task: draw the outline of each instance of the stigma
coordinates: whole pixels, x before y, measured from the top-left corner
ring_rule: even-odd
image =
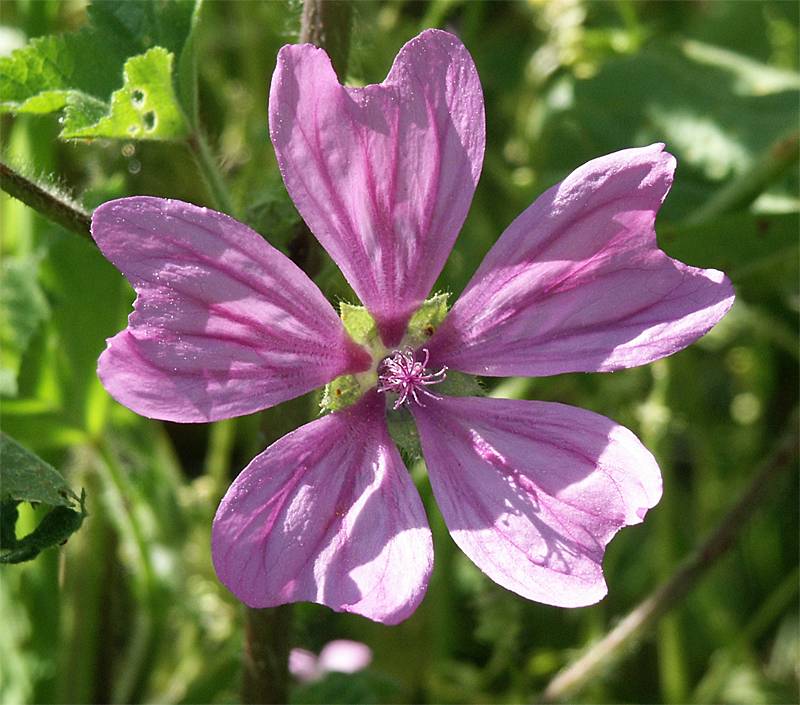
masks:
[[[421,350],[424,356],[423,360],[417,360],[414,351],[408,347],[402,350],[397,350],[383,359],[378,368],[378,380],[377,391],[381,393],[392,393],[398,395],[393,407],[396,411],[404,404],[409,405],[413,402],[420,406],[425,406],[422,400],[423,396],[435,399],[442,398],[429,391],[426,387],[443,382],[446,378],[446,366],[435,372],[428,371],[429,353],[427,349]]]

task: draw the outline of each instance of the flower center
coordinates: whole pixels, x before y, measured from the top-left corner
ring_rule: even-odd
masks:
[[[412,401],[421,406],[425,406],[420,398],[423,394],[434,399],[442,398],[427,390],[426,387],[445,381],[447,367],[443,366],[438,372],[432,372],[427,369],[429,354],[427,349],[423,349],[424,359],[420,361],[415,358],[414,351],[408,347],[402,350],[397,350],[382,360],[378,368],[378,382],[377,391],[383,393],[393,393],[398,395],[393,407],[396,411],[402,404],[408,404]]]

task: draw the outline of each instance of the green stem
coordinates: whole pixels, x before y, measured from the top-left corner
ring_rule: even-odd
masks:
[[[242,702],[249,704],[258,703],[262,704],[287,703],[288,683],[288,668],[289,646],[288,635],[291,625],[291,606],[286,605],[281,607],[262,609],[246,608],[244,664],[242,691]]]
[[[800,132],[795,131],[775,142],[747,172],[732,180],[712,196],[707,202],[688,217],[683,225],[696,225],[708,222],[724,214],[744,209],[800,159]]]
[[[91,215],[66,197],[43,185],[39,184],[17,172],[5,163],[0,162],[0,188],[11,196],[37,211],[45,217],[67,229],[84,237],[94,244],[90,231],[91,221]]]
[[[244,651],[244,669],[242,685],[242,699],[244,703],[280,703],[288,701],[288,658],[292,616],[291,605],[268,609],[247,609]],[[304,0],[299,41],[303,43],[312,43],[326,50],[340,79],[345,76],[348,58],[352,8],[348,0]],[[316,242],[307,228],[303,226],[289,245],[290,252],[294,253],[293,260],[308,274]],[[282,413],[270,431],[274,431],[285,425],[295,428],[309,419],[308,399],[304,397],[281,406]],[[271,417],[269,410],[264,417]]]
[[[115,681],[111,694],[111,703],[135,702],[138,690],[152,661],[157,644],[161,620],[157,580],[145,531],[136,513],[129,504],[136,493],[111,448],[102,439],[96,447],[100,461],[98,465],[110,504],[108,514],[115,517],[119,533],[132,543],[137,569],[134,574],[138,577],[131,586],[141,608],[133,618],[133,628],[129,636],[124,660],[115,675]]]
[[[213,155],[205,137],[200,130],[196,130],[187,138],[187,144],[206,183],[212,198],[214,208],[230,215],[236,215],[232,199],[222,176],[216,159]]]
[[[329,56],[339,79],[343,81],[346,75],[350,44],[350,34],[352,14],[352,7],[349,0],[304,0],[299,43],[311,43],[324,49]]]
[[[229,474],[231,466],[232,453],[236,436],[236,419],[226,419],[214,423],[209,432],[208,450],[205,457],[204,472],[211,480],[213,484],[213,492],[215,497],[221,497],[230,480]]]
[[[768,496],[768,490],[774,488],[779,474],[792,467],[797,454],[798,431],[797,426],[798,415],[796,409],[788,422],[786,430],[773,451],[756,470],[751,481],[737,501],[707,538],[681,565],[673,575],[627,615],[602,639],[588,648],[578,659],[556,674],[542,694],[539,702],[550,703],[573,697],[626,654],[630,654],[634,644],[693,588],[710,568],[735,544],[747,522]]]
[[[795,568],[778,586],[762,604],[732,644],[727,644],[725,649],[713,654],[709,661],[710,667],[696,688],[689,702],[696,703],[720,702],[722,698],[721,693],[726,683],[730,681],[732,672],[746,660],[755,660],[753,643],[774,623],[793,606],[797,604],[799,569]]]
[[[682,635],[677,614],[664,615],[657,627],[656,640],[660,680],[663,702],[672,703],[684,702],[688,688],[688,677]],[[649,410],[642,422],[642,440],[656,457],[666,457],[665,441],[671,422],[668,400],[671,361],[663,358],[649,367],[654,380],[652,389],[645,406]],[[659,545],[663,547],[660,565],[660,579],[667,579],[671,574],[677,561],[674,554],[675,536],[678,525],[679,507],[680,501],[675,492],[666,492],[654,517],[654,529]],[[662,471],[668,477],[671,473],[671,468],[662,466]]]

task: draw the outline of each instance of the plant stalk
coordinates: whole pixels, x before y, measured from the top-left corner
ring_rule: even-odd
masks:
[[[87,239],[94,245],[90,230],[91,224],[91,215],[79,206],[63,196],[48,189],[19,173],[3,162],[0,162],[0,188],[14,198],[35,210],[49,220]]]
[[[299,39],[299,43],[310,43],[324,49],[328,55],[340,81],[343,81],[346,75],[350,45],[350,36],[352,13],[352,6],[349,0],[304,0]]]
[[[214,208],[235,217],[235,212],[232,199],[220,172],[216,159],[212,153],[205,137],[198,129],[188,136],[187,144],[205,181],[212,199]]]
[[[798,432],[797,427],[798,415],[796,409],[788,423],[787,429],[773,451],[758,467],[751,481],[734,505],[710,534],[682,564],[673,575],[635,608],[598,642],[589,647],[578,659],[557,673],[541,695],[539,703],[552,703],[573,697],[632,649],[645,632],[692,590],[704,575],[736,542],[748,521],[769,495],[768,490],[773,487],[778,475],[792,467],[797,455]]]
[[[713,195],[710,199],[687,218],[684,225],[691,226],[706,223],[724,214],[746,209],[755,199],[786,172],[792,165],[796,165],[800,157],[800,132],[794,131],[778,140],[755,162],[749,171],[732,180]]]
[[[287,703],[289,682],[288,669],[289,641],[292,617],[291,604],[279,607],[263,609],[248,608],[246,614],[242,699],[243,703]],[[349,50],[352,7],[349,0],[304,0],[299,43],[312,43],[326,50],[340,79],[345,77]],[[308,276],[313,276],[314,248],[319,246],[304,223],[288,246],[293,260]],[[299,424],[309,421],[307,400],[300,398],[287,407],[282,419],[283,423],[294,421],[294,411],[299,411]]]
[[[285,605],[280,607],[261,609],[247,608],[245,627],[244,667],[242,689],[242,702],[248,704],[275,704],[288,702],[288,669],[289,647],[288,635],[291,625],[291,605]]]

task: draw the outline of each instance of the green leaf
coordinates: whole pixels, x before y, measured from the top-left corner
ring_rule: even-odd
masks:
[[[19,540],[13,539],[10,544],[3,543],[0,547],[0,564],[8,564],[24,562],[35,558],[42,550],[62,544],[80,527],[86,514],[84,506],[85,497],[82,493],[80,500],[80,511],[64,507],[55,507],[42,519],[37,527],[28,535]],[[4,533],[4,539],[9,542],[10,536]],[[11,503],[7,503],[3,507],[4,512]]]
[[[577,165],[599,155],[626,147],[663,141],[678,160],[678,174],[662,215],[669,220],[678,208],[683,213],[704,203],[719,182],[747,171],[797,120],[798,90],[790,89],[762,94],[742,93],[743,74],[717,64],[702,63],[670,43],[654,43],[635,55],[611,60],[591,79],[581,80],[565,77],[555,82],[543,102],[543,116],[538,140],[541,151],[539,161],[548,165],[541,175],[543,185],[555,181]]]
[[[177,101],[172,82],[173,55],[159,46],[142,55],[131,58],[124,65],[124,87],[114,92],[108,114],[97,112],[105,107],[84,98],[72,98],[68,101],[62,138],[100,138],[168,140],[184,137],[187,133],[187,125]]]
[[[177,76],[173,74],[174,56],[181,67],[180,93],[187,101],[184,106],[191,119],[196,99],[193,78],[195,43],[192,38],[197,22],[199,3],[194,0],[107,0],[91,4],[88,10],[90,25],[76,32],[37,38],[8,57],[0,58],[0,112],[47,113],[67,107],[67,120],[61,136],[65,138],[111,137],[121,139],[176,139],[185,135],[186,126],[176,95]],[[137,90],[142,91],[148,99],[139,101],[131,99],[139,96]]]
[[[69,487],[64,479],[53,467],[31,452],[26,449],[5,433],[0,432],[0,454],[2,461],[0,468],[0,478],[2,482],[0,493],[0,501],[22,501],[43,503],[52,506],[72,507],[78,497]]]
[[[38,261],[32,257],[22,258],[6,257],[0,266],[0,348],[0,394],[7,396],[17,396],[17,378],[23,356],[33,335],[42,321],[46,319],[49,313],[47,301],[38,283]]]
[[[693,40],[684,40],[681,44],[682,51],[688,57],[699,63],[717,67],[732,74],[737,79],[734,88],[739,95],[764,95],[783,91],[800,89],[800,75],[795,71],[777,68],[754,60],[741,54],[716,46]]]
[[[20,445],[5,433],[0,432],[0,455],[3,459],[0,468],[0,564],[21,562],[33,559],[45,548],[62,544],[80,527],[86,514],[84,491],[79,498],[69,487],[61,475],[46,462]],[[52,507],[30,534],[18,540],[16,536],[15,526],[18,515],[17,506],[22,501],[46,505]],[[74,509],[75,501],[79,506]]]

